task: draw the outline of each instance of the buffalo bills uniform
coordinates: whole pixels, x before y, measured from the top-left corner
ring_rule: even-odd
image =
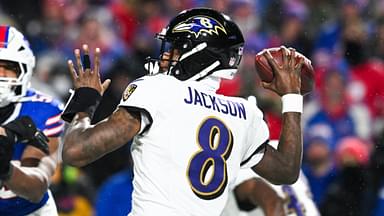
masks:
[[[263,155],[263,144],[268,139],[269,133],[261,111],[254,104],[242,98],[228,97],[216,94],[208,78],[199,82],[191,81],[181,81],[172,76],[158,74],[140,78],[130,84],[125,91],[119,106],[132,110],[140,111],[142,117],[141,130],[134,140],[131,149],[134,162],[134,183],[133,200],[131,216],[142,215],[162,215],[173,216],[188,215],[211,216],[220,214],[228,198],[228,185],[235,180],[240,167],[250,167],[256,165],[261,159]]]
[[[44,132],[45,135],[49,137],[56,137],[60,136],[64,128],[64,124],[60,117],[63,107],[61,103],[39,92],[30,89],[27,92],[25,97],[21,99],[22,102],[15,103],[15,109],[8,119],[1,124],[5,124],[21,116],[28,116],[32,118],[37,128]],[[41,201],[37,203],[33,203],[23,198],[19,197],[5,187],[2,187],[0,191],[0,215],[15,216],[27,215],[37,211],[41,211],[41,215],[55,215],[57,211],[51,194],[48,190],[44,195]],[[25,144],[17,143],[14,147],[14,153],[11,163],[16,166],[20,166],[20,161],[26,146]],[[41,207],[47,207],[44,209]]]

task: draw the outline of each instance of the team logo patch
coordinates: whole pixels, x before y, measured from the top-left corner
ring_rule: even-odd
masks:
[[[194,34],[197,39],[201,34],[205,33],[212,35],[219,35],[221,31],[222,33],[227,34],[227,33],[223,25],[216,20],[210,17],[206,16],[196,16],[178,24],[173,28],[172,32],[189,32]]]
[[[125,90],[123,94],[123,100],[126,101],[135,90],[137,87],[138,86],[134,84],[130,84]]]

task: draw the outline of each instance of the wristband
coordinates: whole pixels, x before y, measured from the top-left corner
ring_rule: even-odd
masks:
[[[75,115],[79,112],[83,112],[87,113],[91,120],[93,116],[96,109],[100,102],[102,97],[101,95],[96,89],[88,87],[82,87],[77,89],[76,89],[70,98],[61,116],[62,119],[67,122],[71,122]]]
[[[281,97],[282,101],[282,113],[289,112],[297,112],[302,113],[303,111],[303,96],[299,94],[286,94]]]

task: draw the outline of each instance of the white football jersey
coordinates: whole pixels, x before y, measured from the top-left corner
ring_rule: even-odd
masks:
[[[312,195],[306,178],[304,174],[300,172],[299,178],[294,184],[290,185],[274,185],[266,181],[276,192],[284,201],[286,214],[290,216],[319,216],[320,214],[316,206],[316,205],[312,199]],[[226,208],[221,216],[262,216],[264,215],[261,209],[257,208],[252,211],[248,212],[240,211],[236,204],[235,197],[232,195],[228,201]],[[245,181],[254,178],[261,178],[254,172],[250,169],[241,169],[238,174],[236,181],[233,188]]]
[[[255,105],[242,98],[228,97],[216,94],[214,89],[202,82],[188,81],[180,81],[171,76],[160,74],[152,76],[147,76],[137,79],[128,86],[124,93],[119,106],[140,111],[142,118],[142,129],[134,139],[131,149],[134,164],[133,199],[131,216],[151,216],[156,215],[179,216],[187,215],[206,216],[220,215],[228,198],[229,184],[234,182],[240,167],[250,167],[255,165],[261,160],[264,153],[263,145],[269,137],[268,127],[263,119],[262,113]]]

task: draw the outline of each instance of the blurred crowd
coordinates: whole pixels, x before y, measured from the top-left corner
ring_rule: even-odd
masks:
[[[255,95],[271,129],[271,139],[278,138],[280,124],[281,104],[278,96],[260,87],[260,81],[254,69],[254,55],[265,48],[283,45],[294,48],[312,60],[315,71],[315,90],[305,97],[303,120],[304,138],[304,156],[303,169],[308,178],[314,199],[323,215],[384,215],[384,25],[384,0],[213,0],[4,0],[0,1],[0,24],[14,25],[25,34],[37,58],[32,87],[67,101],[68,91],[72,86],[65,60],[73,58],[73,49],[78,48],[84,43],[89,44],[91,50],[100,46],[102,53],[102,77],[112,79],[112,84],[104,96],[94,120],[99,121],[114,111],[127,84],[134,79],[145,74],[143,65],[147,56],[155,56],[159,50],[159,43],[153,38],[169,20],[183,9],[198,6],[208,6],[228,14],[238,23],[246,39],[243,59],[237,78],[223,82],[219,91],[227,95],[244,96]],[[61,165],[53,180],[52,189],[61,215],[122,215],[129,211],[132,173],[128,145],[81,169]]]

